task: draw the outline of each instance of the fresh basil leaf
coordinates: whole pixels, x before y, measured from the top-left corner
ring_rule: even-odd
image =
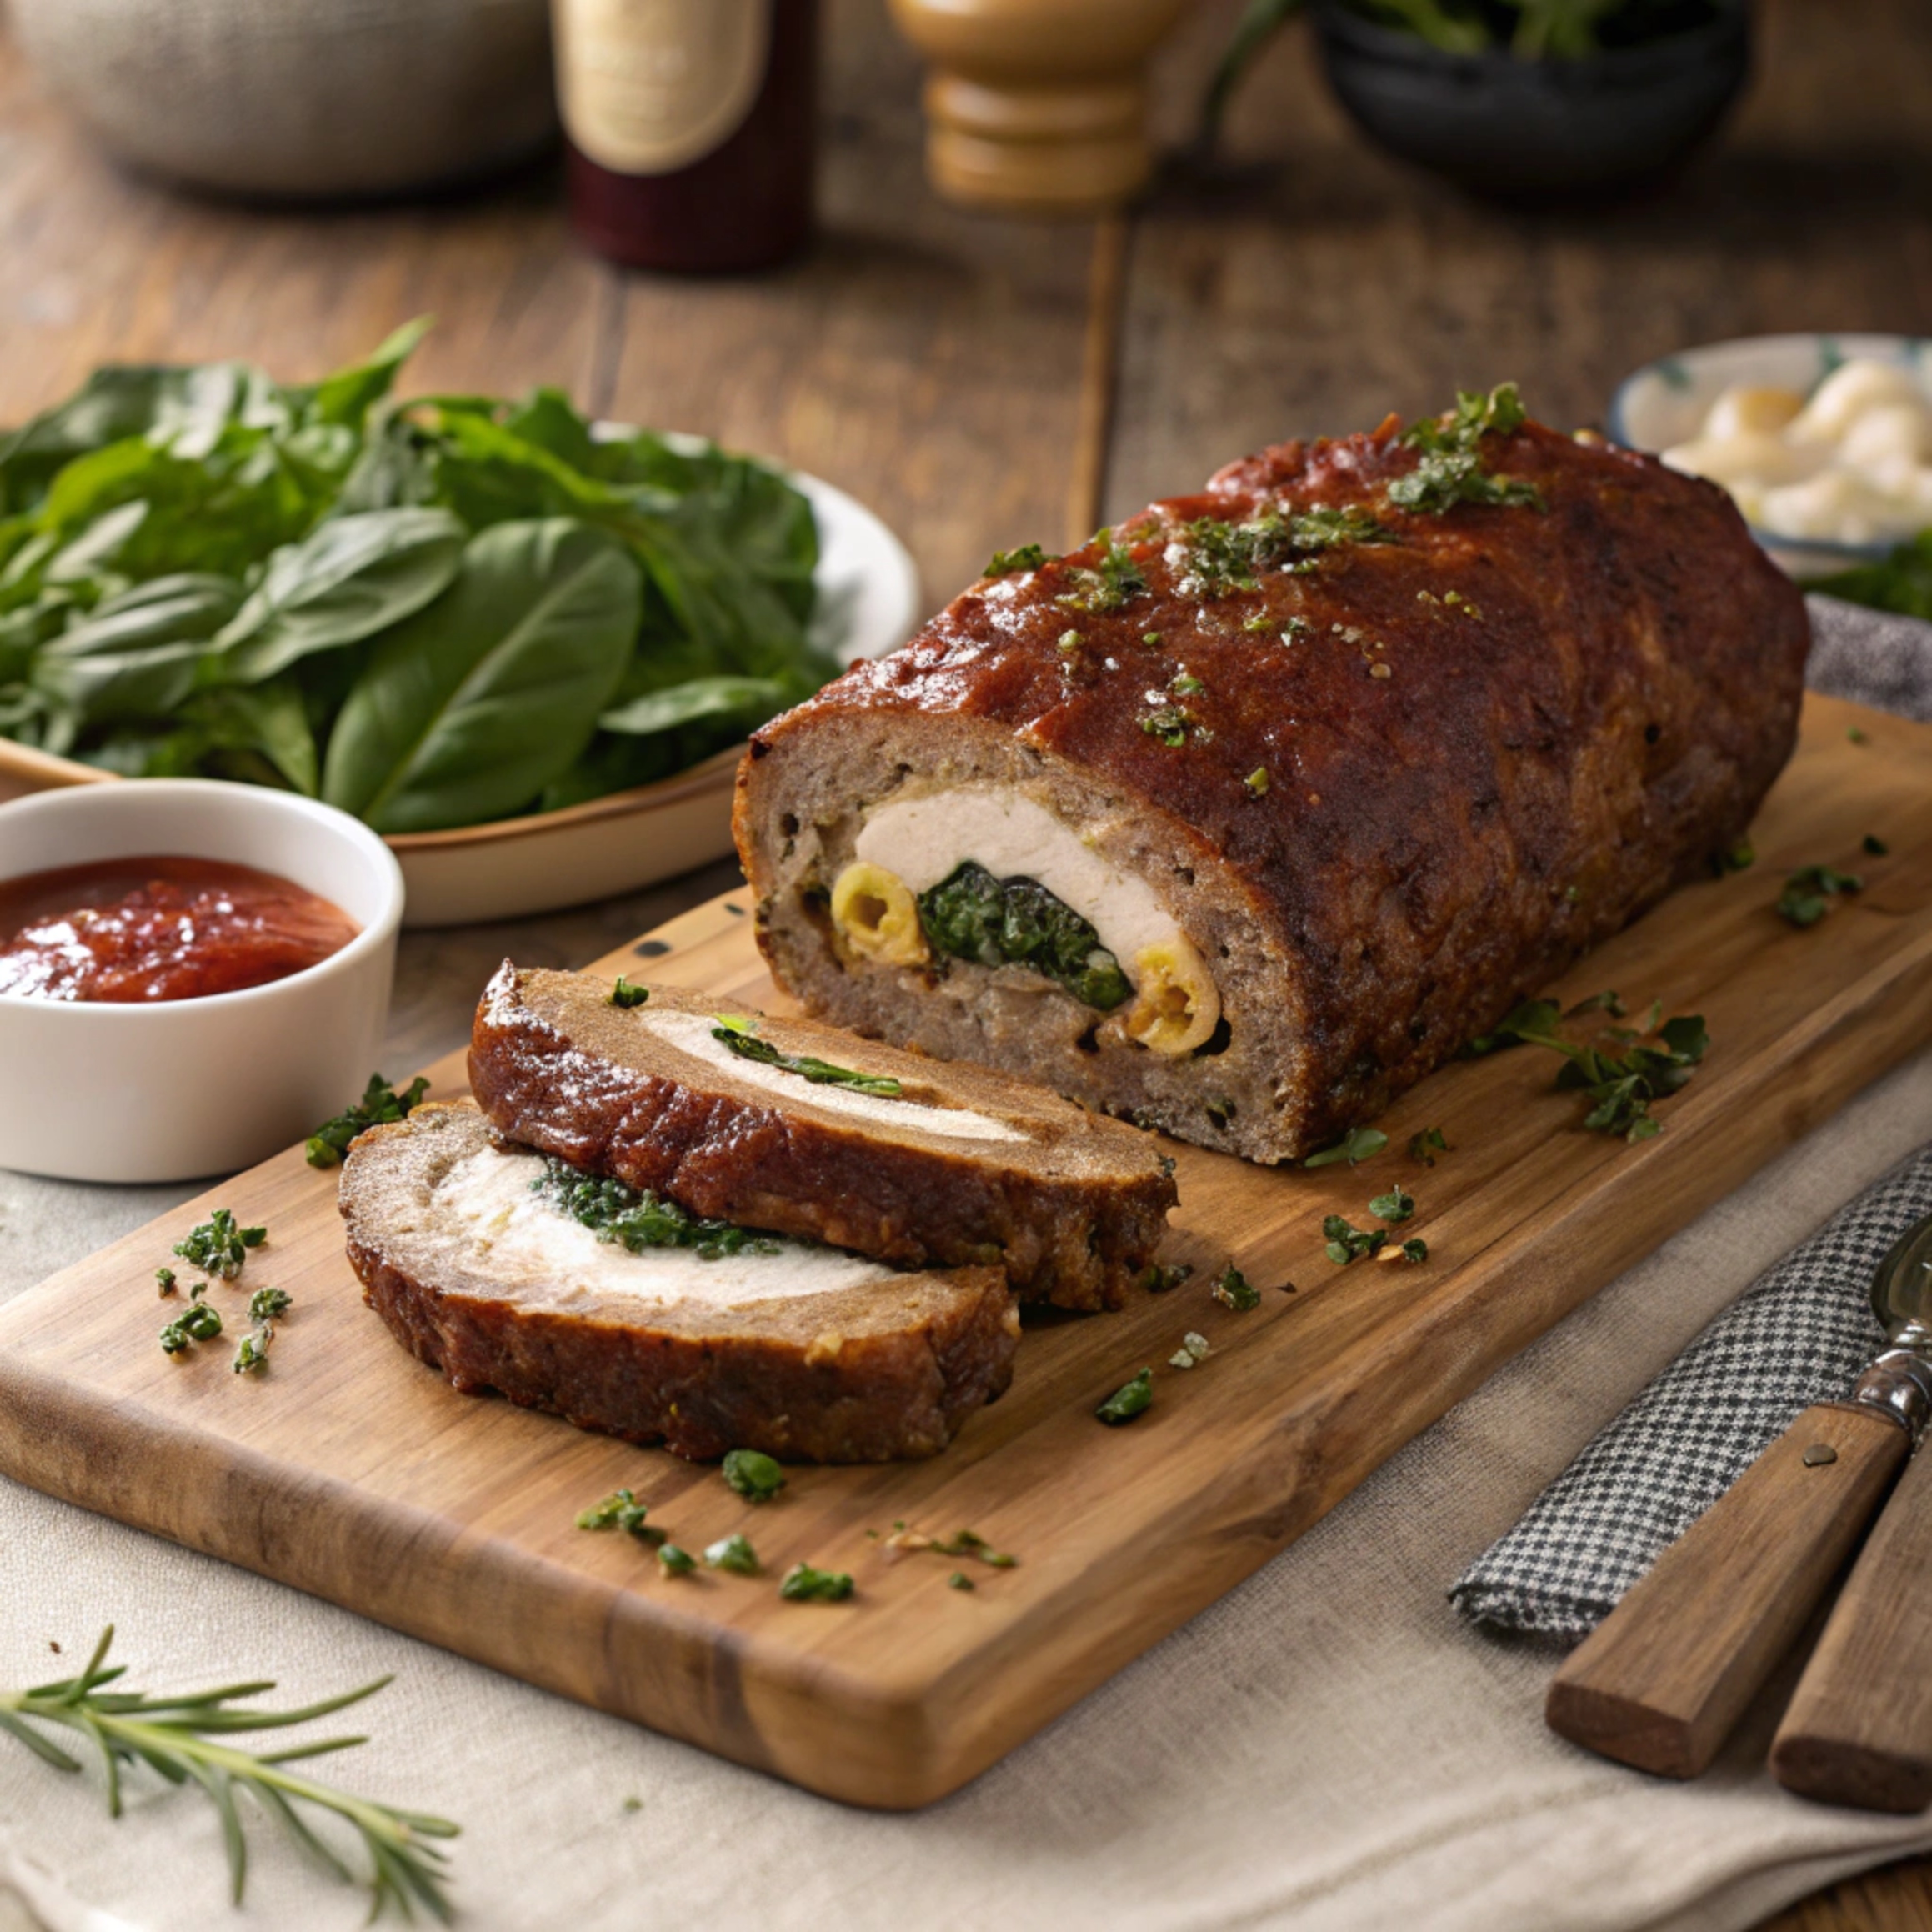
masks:
[[[213,775],[242,775],[249,759],[263,759],[291,788],[312,798],[318,793],[318,759],[315,739],[308,723],[299,688],[292,678],[285,678],[251,688],[222,688],[198,692],[186,703],[184,714],[205,740],[203,756],[213,756]]]
[[[218,677],[224,682],[247,683],[265,681],[312,653],[342,648],[386,630],[430,603],[448,586],[461,566],[465,532],[448,512],[428,508],[406,508],[343,517],[323,523],[310,537],[272,554],[263,580],[217,639]]]
[[[417,831],[483,822],[523,808],[578,757],[619,679],[638,626],[641,592],[638,568],[615,539],[568,518],[501,523],[471,539],[449,592],[380,639],[338,718],[325,759],[323,797],[386,832]]]
[[[785,708],[786,687],[776,679],[714,676],[693,679],[644,694],[617,708],[604,712],[598,720],[600,729],[628,736],[647,736],[673,729],[702,719],[723,717],[743,718],[748,728]]]
[[[325,376],[305,398],[304,416],[310,423],[343,426],[359,432],[370,410],[388,396],[398,370],[432,327],[432,318],[419,317],[400,326],[368,358]]]

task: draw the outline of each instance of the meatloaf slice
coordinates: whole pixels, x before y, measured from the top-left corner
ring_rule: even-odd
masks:
[[[789,1242],[756,1242],[710,1259],[691,1247],[631,1249],[604,1239],[558,1204],[545,1184],[552,1164],[529,1149],[503,1145],[473,1105],[422,1106],[404,1122],[369,1129],[350,1149],[339,1191],[350,1259],[371,1304],[403,1344],[463,1391],[496,1390],[516,1403],[559,1414],[576,1425],[704,1459],[743,1446],[800,1462],[880,1462],[938,1454],[973,1412],[1009,1385],[1019,1322],[1003,1274],[991,1266],[903,1274],[862,1258]]]
[[[812,1022],[739,1013],[713,997],[653,986],[642,1005],[617,1006],[608,984],[588,975],[505,964],[487,987],[475,1019],[468,1069],[478,1102],[500,1134],[638,1188],[661,1192],[695,1212],[831,1244],[906,1266],[1001,1264],[1022,1298],[1084,1310],[1120,1305],[1132,1276],[1150,1263],[1176,1194],[1169,1163],[1145,1133],[1089,1114],[1050,1093],[984,1069],[945,1065]],[[809,1079],[781,1063],[806,1059],[890,1091],[863,1091],[837,1079]],[[756,1028],[750,1050],[779,1059],[751,1059],[717,1037],[723,1019]]]

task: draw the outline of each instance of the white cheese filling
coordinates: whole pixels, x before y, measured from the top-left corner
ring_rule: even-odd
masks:
[[[663,1009],[653,1012],[648,1006],[636,1010],[642,1021],[675,1049],[731,1074],[736,1079],[770,1091],[782,1099],[893,1128],[911,1128],[944,1137],[983,1142],[1024,1142],[1029,1136],[1009,1124],[970,1109],[943,1108],[889,1096],[865,1094],[828,1083],[808,1082],[795,1073],[738,1056],[713,1036],[714,1021],[707,1016]]]
[[[781,1240],[778,1254],[739,1253],[707,1260],[690,1249],[652,1249],[634,1254],[619,1244],[603,1241],[532,1187],[546,1172],[542,1157],[484,1149],[455,1164],[433,1189],[433,1206],[449,1224],[473,1270],[503,1286],[523,1289],[520,1302],[577,1314],[619,1315],[615,1301],[648,1309],[692,1302],[722,1306],[821,1294],[894,1279],[893,1270],[873,1261],[824,1247]]]
[[[1100,942],[1133,979],[1139,954],[1149,946],[1187,943],[1174,918],[1164,910],[1148,882],[1117,867],[1056,815],[1026,795],[1001,786],[978,785],[887,801],[869,814],[856,838],[856,855],[899,877],[916,896],[941,882],[965,861],[973,860],[998,879],[1026,877],[1036,881],[1094,927]]]

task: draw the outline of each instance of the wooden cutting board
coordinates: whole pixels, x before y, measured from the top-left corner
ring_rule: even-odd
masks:
[[[1687,888],[1589,960],[1557,990],[1567,1004],[1603,988],[1707,1018],[1714,1045],[1689,1088],[1659,1108],[1665,1131],[1637,1147],[1581,1129],[1579,1098],[1552,1089],[1556,1057],[1530,1048],[1449,1066],[1384,1118],[1390,1149],[1358,1170],[1271,1171],[1177,1146],[1182,1203],[1166,1256],[1197,1264],[1189,1283],[1118,1314],[1029,1324],[1012,1389],[932,1462],[794,1472],[781,1499],[753,1509],[707,1469],[580,1433],[553,1419],[455,1393],[390,1340],[344,1263],[333,1178],[288,1151],[18,1298],[0,1314],[0,1469],[44,1490],[252,1568],[517,1675],[844,1800],[909,1809],[954,1789],[1284,1547],[1501,1363],[1932,1035],[1932,728],[1814,698],[1798,754],[1759,818],[1754,868]],[[153,1271],[190,1226],[218,1204],[271,1230],[238,1284],[212,1291],[237,1330],[245,1289],[272,1283],[295,1297],[266,1375],[231,1374],[232,1335],[179,1361],[163,1355]],[[780,1004],[755,953],[744,897],[729,893],[597,963],[718,992],[723,1003]],[[744,1529],[767,1574],[664,1579],[644,1545],[573,1528],[575,1514],[621,1484],[686,1549]],[[1429,1262],[1334,1265],[1321,1251],[1324,1214],[1368,1223],[1367,1199],[1399,1180],[1414,1196]],[[1865,875],[1867,888],[1801,931],[1772,911],[1787,870],[1819,861]],[[970,1527],[1020,1560],[1007,1570],[924,1553],[890,1561],[881,1544],[897,1521],[938,1535]],[[852,1572],[857,1594],[842,1605],[781,1602],[775,1579],[797,1559]],[[1151,1364],[1156,1399],[1130,1427],[1101,1427],[1094,1404]],[[1217,1305],[1209,1284],[1230,1256],[1264,1292],[1252,1313]],[[1453,1150],[1425,1168],[1404,1152],[1410,1134],[1439,1124]],[[1187,1373],[1164,1365],[1190,1329],[1210,1339],[1210,1358]],[[462,1091],[456,1056],[434,1069],[438,1096]]]

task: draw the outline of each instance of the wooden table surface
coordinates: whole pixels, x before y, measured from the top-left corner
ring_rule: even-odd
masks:
[[[1599,421],[1620,375],[1687,343],[1789,328],[1932,329],[1932,18],[1925,0],[1775,0],[1763,8],[1758,80],[1723,146],[1667,193],[1610,211],[1529,216],[1479,208],[1378,157],[1352,134],[1295,34],[1269,61],[1234,116],[1231,168],[1214,184],[1169,185],[1126,221],[1029,227],[948,210],[923,185],[914,68],[885,26],[883,0],[829,0],[823,238],[808,260],[770,278],[693,283],[618,273],[575,250],[549,169],[431,205],[302,213],[184,200],[108,165],[0,40],[0,422],[14,421],[65,393],[100,360],[245,356],[298,378],[364,350],[405,317],[433,312],[439,323],[410,373],[415,386],[505,390],[553,381],[600,413],[704,432],[817,472],[880,508],[910,544],[935,603],[974,575],[991,548],[1073,541],[1268,439],[1353,428],[1440,407],[1455,389],[1517,378],[1535,413],[1563,424]],[[469,984],[505,943],[498,930],[416,936],[405,952],[399,1039],[417,1059],[455,1043],[463,1006],[433,989]],[[1932,1924],[1932,1860],[1844,1884],[1780,1915],[1778,1932],[1918,1932]],[[1177,133],[1239,0],[1201,0],[1164,66],[1162,116]],[[525,928],[518,956],[590,957],[598,934],[644,924],[637,899]],[[729,875],[717,867],[648,903],[651,918],[717,890]]]

